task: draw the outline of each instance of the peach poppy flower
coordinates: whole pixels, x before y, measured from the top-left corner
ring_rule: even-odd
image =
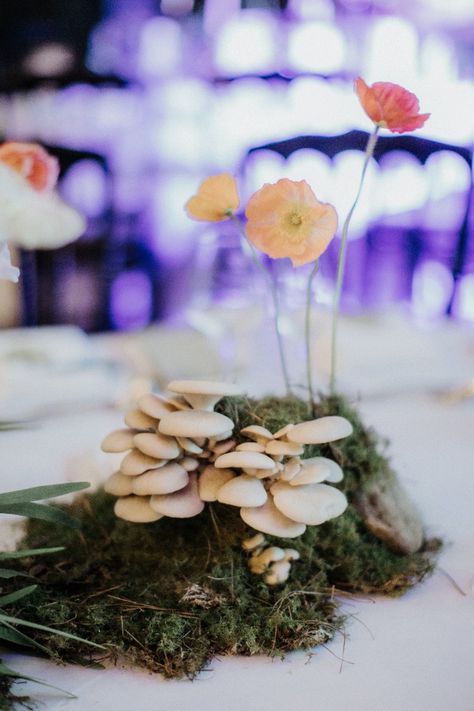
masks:
[[[290,258],[294,266],[300,266],[317,259],[327,248],[337,229],[337,213],[332,205],[318,201],[310,186],[303,180],[298,182],[287,179],[282,179],[274,184],[266,184],[250,198],[246,210],[248,239],[253,245],[272,258]]]
[[[7,142],[0,146],[0,162],[4,163],[14,170],[27,180],[32,187],[39,192],[51,190],[55,185],[57,181],[59,173],[59,167],[57,159],[47,153],[45,149],[36,144],[16,142]]]
[[[370,87],[359,77],[355,83],[355,90],[362,106],[367,115],[374,123],[395,133],[405,133],[422,127],[431,114],[419,114],[419,101],[415,95],[399,85],[388,82],[376,82]]]
[[[185,208],[191,218],[202,221],[215,222],[226,220],[235,213],[239,206],[239,198],[235,179],[228,173],[218,175],[209,177],[203,181],[199,187],[197,194],[186,203]]]

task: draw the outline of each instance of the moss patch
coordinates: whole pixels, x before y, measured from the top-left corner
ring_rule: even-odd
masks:
[[[344,624],[344,616],[338,609],[337,592],[400,594],[430,573],[434,566],[429,554],[396,555],[368,531],[356,510],[350,504],[344,515],[319,527],[309,527],[301,538],[276,543],[299,549],[302,559],[294,564],[290,578],[282,587],[270,588],[247,570],[247,556],[240,548],[241,540],[251,532],[239,518],[238,510],[216,504],[208,505],[200,516],[187,520],[163,519],[154,524],[129,524],[113,517],[113,499],[101,492],[80,499],[67,509],[82,521],[82,532],[55,529],[42,522],[30,522],[24,546],[66,545],[64,553],[22,562],[22,567],[40,583],[39,589],[10,609],[29,620],[55,626],[107,646],[109,659],[124,655],[128,661],[172,677],[197,675],[217,655],[242,654],[282,655],[290,650],[314,647],[331,639]],[[307,456],[323,455],[333,457],[346,470],[341,488],[349,497],[377,477],[394,476],[375,433],[364,428],[355,410],[340,398],[324,398],[316,408],[315,415],[344,414],[354,425],[354,435],[340,443],[307,448]],[[297,422],[311,417],[304,402],[295,398],[252,400],[229,397],[217,408],[234,419],[237,429],[251,423],[263,424],[273,431],[290,421]],[[35,637],[46,645],[55,659],[86,663],[90,650],[79,643],[35,632]]]

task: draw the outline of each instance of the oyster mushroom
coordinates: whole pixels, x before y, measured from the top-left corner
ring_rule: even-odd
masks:
[[[133,523],[147,523],[157,521],[163,516],[151,508],[149,497],[136,496],[132,495],[117,499],[114,508],[114,512],[117,517]]]
[[[183,396],[186,400],[194,409],[212,411],[216,403],[224,396],[233,396],[241,394],[241,390],[236,384],[214,381],[182,380],[176,380],[169,383],[168,388],[172,392],[177,393]]]
[[[162,418],[158,425],[158,429],[160,433],[177,437],[186,437],[191,439],[200,437],[211,438],[233,429],[233,422],[227,417],[218,413],[201,410],[184,410],[171,413]]]
[[[139,409],[131,409],[126,415],[124,419],[125,422],[130,428],[138,430],[147,431],[156,431],[157,421],[155,418],[151,417],[143,412]]]
[[[272,486],[271,490],[275,507],[283,514],[291,520],[310,525],[319,525],[342,514],[347,507],[348,503],[344,494],[336,488],[323,484],[309,484],[298,486],[292,486],[284,482],[278,482]]]
[[[352,424],[346,418],[339,416],[326,416],[317,419],[300,423],[296,425],[287,432],[286,437],[288,441],[304,444],[320,444],[335,441],[346,437],[352,434],[353,430]]]
[[[135,430],[125,429],[119,429],[111,432],[106,436],[102,442],[101,447],[102,451],[109,453],[121,453],[129,450],[134,447],[133,438],[135,434]]]
[[[161,468],[147,471],[140,475],[132,479],[133,493],[141,496],[158,495],[162,495],[172,493],[182,489],[189,483],[189,476],[185,469],[177,463],[169,463]]]
[[[240,510],[241,517],[245,523],[256,530],[274,536],[284,538],[295,538],[303,534],[307,526],[302,523],[291,520],[275,507],[272,498],[269,497],[267,501],[263,506],[257,507],[245,507]]]
[[[202,501],[212,502],[217,500],[217,494],[220,488],[236,476],[230,469],[218,469],[211,465],[207,465],[204,469],[201,474],[198,481],[199,491],[199,495]]]
[[[123,497],[131,495],[133,492],[133,478],[125,475],[117,471],[108,478],[104,485],[104,490],[108,493],[118,497]]]
[[[289,480],[290,486],[298,486],[306,484],[320,483],[328,479],[331,474],[331,469],[328,463],[331,460],[321,457],[315,457],[301,461],[301,467],[298,473]]]
[[[204,503],[199,496],[197,478],[196,474],[192,473],[189,476],[189,483],[182,489],[173,493],[165,495],[153,495],[150,500],[150,505],[153,510],[162,515],[174,518],[189,518],[201,513],[204,507]]]
[[[144,413],[153,418],[158,420],[176,409],[173,404],[166,400],[162,397],[153,393],[146,393],[140,397],[137,404],[139,409]]]
[[[180,454],[181,450],[175,439],[159,433],[139,433],[133,437],[134,446],[143,453],[151,457],[158,459],[174,459]]]
[[[253,477],[244,474],[232,478],[219,489],[217,493],[217,500],[221,503],[241,507],[261,506],[267,501],[267,493],[261,481]]]
[[[291,457],[300,455],[304,453],[304,447],[298,443],[275,439],[267,442],[265,448],[265,452],[275,457],[282,456],[289,456]]]
[[[274,469],[275,463],[269,456],[261,453],[249,451],[241,451],[234,450],[234,451],[224,454],[217,458],[214,464],[218,468],[234,468],[264,470],[270,471]]]
[[[136,449],[134,449],[125,456],[120,465],[120,472],[128,476],[136,476],[144,472],[149,469],[156,469],[166,464],[168,460],[162,460],[155,458],[149,456]]]

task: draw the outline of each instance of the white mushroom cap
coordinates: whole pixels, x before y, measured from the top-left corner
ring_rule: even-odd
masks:
[[[344,494],[336,488],[323,484],[314,484],[295,486],[282,482],[277,482],[271,489],[273,496],[275,507],[291,520],[310,525],[319,525],[342,514],[347,507],[348,503]]]
[[[293,521],[288,518],[276,508],[270,496],[264,506],[248,508],[241,508],[240,513],[241,517],[245,523],[258,531],[274,536],[284,538],[295,538],[303,534],[306,528],[304,524]]]
[[[196,409],[209,410],[213,410],[214,405],[224,396],[233,396],[241,394],[241,390],[236,384],[214,381],[182,380],[183,381],[175,380],[168,384],[168,390],[177,393],[182,394],[192,407]]]
[[[217,500],[217,494],[220,488],[236,475],[229,469],[216,469],[213,465],[209,465],[204,468],[198,480],[199,490],[199,495],[202,501],[212,502]]]
[[[147,471],[140,475],[132,479],[133,493],[140,495],[160,495],[172,493],[185,487],[189,481],[189,476],[185,469],[177,463],[169,463],[158,469]]]
[[[285,560],[292,561],[300,559],[300,553],[296,549],[286,548],[288,549],[284,549],[284,556]]]
[[[280,584],[284,582],[288,579],[291,567],[291,563],[287,560],[283,559],[272,564],[267,574],[264,579],[268,585],[273,585]]]
[[[149,502],[149,497],[133,496],[134,495],[117,499],[114,508],[115,515],[119,518],[136,523],[147,523],[157,521],[163,516],[152,509]]]
[[[173,459],[177,457],[181,451],[175,439],[159,433],[139,433],[133,437],[134,446],[146,455],[159,459]]]
[[[250,571],[257,574],[262,574],[272,562],[276,562],[285,558],[285,554],[283,549],[275,546],[272,546],[265,549],[260,553],[253,555],[249,562]]]
[[[156,495],[151,497],[150,504],[153,510],[162,515],[174,518],[189,518],[201,513],[204,507],[204,502],[199,498],[197,478],[196,474],[192,473],[189,476],[189,482],[187,486],[177,492],[166,495]]]
[[[291,486],[301,486],[299,485],[318,483],[327,480],[331,473],[331,469],[328,465],[329,459],[322,457],[315,457],[300,461],[302,465],[300,470],[290,481]]]
[[[326,481],[333,483],[338,483],[343,480],[344,476],[343,470],[336,462],[331,459],[327,458],[320,458],[325,459],[325,463],[328,468],[330,473],[326,478]]]
[[[265,448],[265,452],[273,456],[296,456],[300,455],[304,453],[304,447],[298,443],[275,439],[268,441]]]
[[[133,439],[135,431],[128,429],[119,429],[111,432],[106,436],[102,442],[101,447],[102,451],[109,453],[120,453],[134,448]]]
[[[275,432],[273,436],[275,439],[279,439],[285,437],[290,430],[294,428],[294,424],[287,424],[282,428],[276,432]]]
[[[196,470],[199,466],[199,460],[195,459],[196,458],[188,457],[187,456],[182,458],[179,462],[182,467],[188,472]]]
[[[236,441],[232,439],[227,439],[216,443],[211,447],[214,457],[216,458],[221,455],[233,450],[236,444]]]
[[[120,472],[128,476],[136,476],[144,472],[149,469],[155,469],[165,465],[167,461],[154,458],[144,454],[135,448],[123,458],[120,468]]]
[[[202,447],[198,445],[195,441],[187,437],[177,437],[176,438],[181,448],[186,452],[197,455],[204,453]]]
[[[189,410],[170,413],[161,420],[158,428],[161,433],[174,436],[194,438],[195,437],[213,437],[233,429],[233,422],[227,417],[218,413],[199,410]]]
[[[245,442],[240,444],[236,447],[236,451],[251,451],[255,452],[264,453],[265,451],[265,446],[256,442]]]
[[[216,459],[215,464],[216,468],[245,468],[267,470],[272,470],[275,465],[274,461],[266,455],[261,453],[248,451],[238,451],[234,450],[234,451],[222,455]]]
[[[144,413],[155,419],[160,419],[167,414],[168,414],[176,409],[172,404],[162,397],[153,393],[146,393],[140,397],[137,404],[139,409]]]
[[[131,409],[126,415],[124,419],[125,423],[126,424],[133,429],[145,431],[148,430],[155,431],[157,424],[157,420],[151,417],[138,409]]]
[[[244,474],[233,478],[223,485],[217,492],[217,500],[221,503],[240,507],[261,506],[267,501],[267,493],[261,481],[253,477]]]
[[[273,439],[273,435],[268,429],[258,425],[251,425],[241,429],[240,433],[256,441],[263,440],[268,440]]]
[[[353,428],[350,422],[346,418],[338,416],[326,416],[318,419],[300,423],[296,425],[287,433],[286,438],[290,441],[305,444],[320,444],[335,441],[346,437],[353,433]]]
[[[280,478],[285,481],[291,481],[300,471],[302,467],[302,461],[299,457],[295,457],[290,459],[285,463],[283,471]]]
[[[247,551],[251,551],[258,548],[264,544],[265,540],[263,534],[258,533],[250,538],[246,539],[242,542],[242,548]]]
[[[133,493],[133,478],[124,475],[118,471],[110,476],[104,484],[104,491],[115,496],[123,497],[128,496]]]

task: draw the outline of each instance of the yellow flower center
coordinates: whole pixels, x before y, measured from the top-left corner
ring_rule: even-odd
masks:
[[[293,206],[291,210],[284,213],[281,218],[280,225],[288,240],[292,244],[301,244],[307,237],[307,210],[305,210],[303,206]]]

